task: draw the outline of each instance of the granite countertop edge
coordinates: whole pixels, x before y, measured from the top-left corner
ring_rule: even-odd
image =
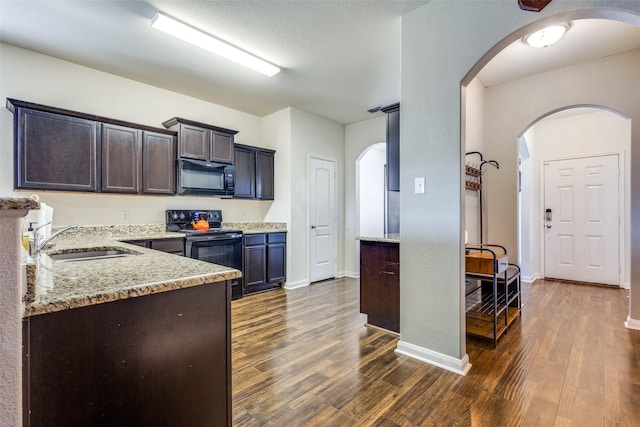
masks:
[[[385,243],[400,243],[400,235],[397,233],[390,233],[392,234],[387,234],[380,236],[357,236],[356,239],[362,241],[378,242]]]
[[[30,198],[18,198],[0,197],[0,210],[29,210],[40,209],[40,203]]]
[[[27,277],[26,290],[24,297],[25,307],[24,316],[26,317],[109,302],[234,279],[243,276],[239,270],[129,244],[124,241],[144,239],[182,238],[185,234],[143,230],[132,233],[105,234],[101,232],[71,232],[63,234],[54,240],[54,245],[44,250],[40,257],[26,264]],[[102,259],[68,262],[53,261],[48,255],[57,253],[76,252],[80,249],[119,249],[136,255],[112,259]],[[92,228],[88,226],[84,231]]]

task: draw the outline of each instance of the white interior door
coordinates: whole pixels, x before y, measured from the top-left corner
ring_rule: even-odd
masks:
[[[550,278],[619,285],[620,266],[619,255],[619,168],[617,155],[604,156],[544,162],[545,200],[544,213],[545,257],[545,276]]]
[[[335,165],[333,161],[310,158],[309,174],[310,180],[309,191],[310,233],[309,239],[310,245],[310,282],[336,277],[336,237],[335,222],[336,218],[335,205]]]

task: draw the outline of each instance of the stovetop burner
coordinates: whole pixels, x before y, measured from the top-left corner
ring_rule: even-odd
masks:
[[[241,230],[222,229],[222,210],[166,210],[166,230],[173,232],[183,232],[189,236],[212,235],[216,235],[232,233],[241,233]]]

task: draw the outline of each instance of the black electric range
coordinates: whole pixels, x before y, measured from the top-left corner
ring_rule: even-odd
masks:
[[[166,231],[185,233],[185,256],[203,261],[225,266],[242,271],[243,267],[243,252],[242,248],[243,234],[241,230],[227,229],[222,228],[222,210],[166,210]],[[232,300],[242,297],[242,279],[234,279],[232,283]],[[205,229],[195,229],[201,225],[205,226]]]

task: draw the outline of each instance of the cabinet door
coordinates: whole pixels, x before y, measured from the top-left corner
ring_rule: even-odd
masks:
[[[65,116],[58,114],[18,108],[14,118],[15,155],[14,184],[16,189],[33,189],[95,192],[98,188],[97,159],[98,151],[97,125],[95,121]]]
[[[399,277],[399,245],[391,243],[381,243],[361,241],[360,246],[360,311],[368,315],[368,323],[392,331],[399,332],[399,310],[400,306]]]
[[[236,145],[235,150],[234,167],[235,165],[235,182],[234,197],[239,198],[255,198],[255,151],[251,149]]]
[[[184,238],[172,238],[170,239],[154,239],[150,241],[150,248],[152,249],[183,256],[184,256]]]
[[[266,277],[266,273],[267,269],[266,264],[266,245],[262,245],[258,246],[250,246],[244,248],[244,261],[245,265],[244,274],[244,285],[246,293],[262,289],[263,285],[267,282]]]
[[[210,154],[210,160],[213,161],[232,164],[234,160],[234,137],[233,135],[215,131],[212,131]]]
[[[186,124],[180,124],[179,129],[179,157],[189,158],[209,161],[209,150],[211,142],[211,130]]]
[[[140,171],[139,165],[140,163],[141,131],[131,128],[104,123],[101,125],[102,163],[102,192],[129,193],[139,193]]]
[[[286,276],[286,243],[277,243],[267,245],[267,258],[268,262],[267,269],[267,281],[270,283],[279,283],[284,281]]]
[[[142,149],[142,192],[148,194],[164,194],[171,195],[175,194],[175,189],[176,181],[175,177],[176,169],[175,165],[176,159],[175,138],[171,135],[149,132],[143,132]]]
[[[231,322],[228,283],[217,282],[187,288],[29,317],[23,320],[23,365],[29,375],[24,387],[24,426],[231,426]]]
[[[255,190],[256,198],[266,200],[274,200],[274,153],[263,151],[256,151],[256,157]]]

